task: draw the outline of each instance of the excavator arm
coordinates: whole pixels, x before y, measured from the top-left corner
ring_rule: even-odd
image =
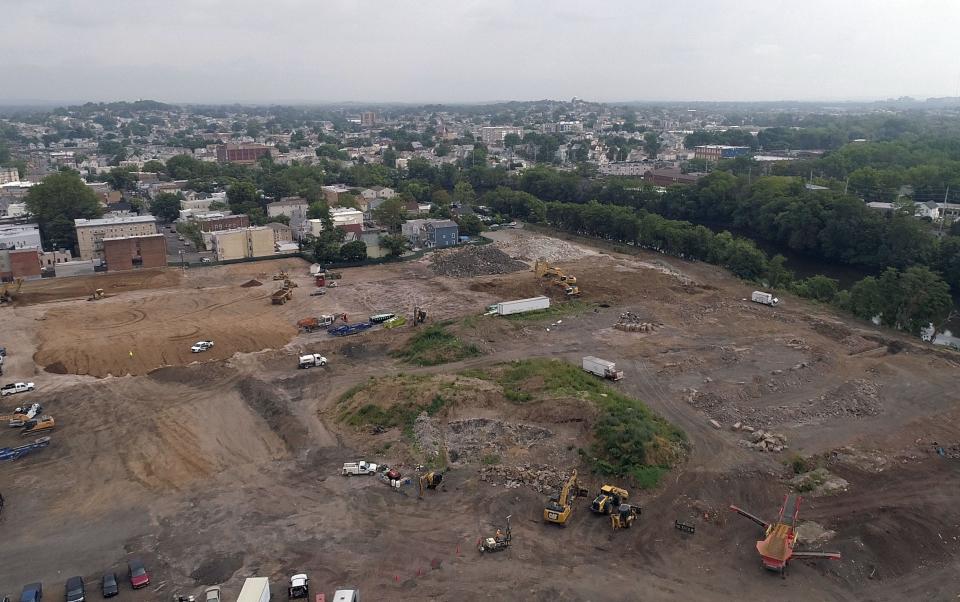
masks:
[[[764,529],[766,529],[769,527],[769,523],[766,522],[752,514],[736,506],[730,505],[730,510],[754,522],[760,526]]]

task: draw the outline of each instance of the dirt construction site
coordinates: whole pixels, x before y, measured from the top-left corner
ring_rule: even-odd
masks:
[[[34,401],[57,420],[49,446],[14,461],[0,461],[0,599],[40,580],[49,599],[59,598],[68,576],[84,575],[91,600],[101,575],[110,569],[123,576],[128,558],[141,558],[151,572],[151,586],[135,591],[123,583],[118,600],[168,600],[221,584],[225,600],[235,600],[246,577],[269,576],[275,600],[285,599],[288,577],[308,573],[312,593],[357,586],[365,600],[957,600],[960,586],[960,356],[788,295],[774,308],[749,301],[753,287],[715,266],[519,229],[490,233],[492,244],[429,253],[416,260],[342,270],[338,286],[319,296],[307,262],[291,259],[26,282],[13,302],[0,308],[0,346],[7,348],[2,382],[34,382],[36,390],[2,398],[2,414]],[[579,365],[584,355],[613,360],[624,376],[609,387],[644,404],[687,434],[687,454],[654,488],[594,473],[580,450],[589,448],[596,411],[574,394],[526,404],[524,394],[545,385],[530,378],[513,388],[493,386],[505,362],[541,357]],[[802,494],[798,549],[840,552],[841,560],[794,558],[784,576],[762,569],[756,545],[764,530],[728,510],[731,503],[773,521],[787,493]],[[397,490],[373,476],[342,477],[342,464],[361,460],[387,464],[410,476],[425,461],[444,468],[442,485],[419,496],[415,485]],[[468,350],[449,364],[419,365],[398,354],[419,331],[442,323]],[[384,311],[408,317],[405,325],[341,337],[297,331],[298,319],[328,314],[352,324]],[[604,482],[626,487],[642,512],[631,529],[612,530],[609,518],[590,513],[589,503]],[[574,468],[591,496],[578,498],[566,527],[543,524],[544,504]],[[484,315],[491,303],[550,295],[552,310],[520,319]],[[573,301],[532,271],[541,257],[575,277],[582,295]],[[503,527],[509,514],[513,545],[493,554],[478,553],[478,540]],[[282,269],[297,286],[285,305],[270,303]],[[298,354],[326,355],[327,366],[298,371]],[[27,438],[4,426],[0,448],[20,446]],[[427,312],[426,325],[412,324],[416,306]],[[215,344],[203,353],[190,351],[202,339]]]

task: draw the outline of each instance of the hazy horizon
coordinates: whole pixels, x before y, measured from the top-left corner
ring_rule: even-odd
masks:
[[[268,6],[251,0],[171,1],[158,5],[103,0],[92,7],[61,0],[40,3],[12,0],[16,6],[0,23],[0,50],[9,80],[4,104],[51,104],[145,98],[176,104],[479,104],[578,97],[599,102],[864,102],[909,96],[919,99],[958,96],[960,70],[947,71],[960,48],[951,26],[960,16],[960,5],[945,1],[868,3],[815,0],[799,5],[792,2],[748,0],[735,7],[704,3],[667,6],[648,1],[605,0],[601,2],[474,0],[457,3],[403,0],[384,4],[368,0],[329,0],[321,4],[300,0],[277,0]]]

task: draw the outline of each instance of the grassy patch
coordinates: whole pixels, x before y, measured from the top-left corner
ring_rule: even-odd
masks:
[[[517,322],[522,322],[539,321],[559,318],[570,315],[579,315],[591,309],[594,305],[577,300],[572,300],[561,303],[553,304],[549,308],[527,312],[507,315],[501,318]]]
[[[601,412],[593,429],[595,440],[587,455],[595,470],[602,474],[614,476],[631,476],[641,488],[654,487],[673,464],[679,461],[687,440],[685,433],[654,413],[641,402],[626,396],[608,386],[601,380],[570,363],[539,358],[506,364],[497,381],[504,386],[504,396],[526,394],[530,397],[573,396],[594,403]]]
[[[338,404],[342,404],[347,402],[351,400],[355,395],[366,387],[368,383],[366,382],[361,382],[351,387],[340,396],[338,400]]]
[[[395,428],[400,428],[406,436],[411,437],[413,433],[413,427],[417,418],[422,412],[426,412],[429,416],[434,416],[454,402],[437,393],[428,403],[423,403],[409,395],[404,399],[388,407],[384,407],[371,403],[367,403],[353,410],[347,409],[340,414],[339,419],[349,425],[356,427],[378,427],[386,429]],[[423,380],[423,376],[400,376],[396,386],[401,387]],[[354,395],[374,381],[370,381],[355,388],[350,397]]]
[[[430,366],[453,362],[480,355],[480,349],[472,344],[466,343],[455,335],[447,331],[448,323],[439,323],[428,327],[413,335],[406,343],[403,348],[396,352],[396,355],[407,362],[421,366]]]
[[[482,463],[485,465],[497,465],[501,463],[501,459],[499,455],[495,454],[487,454],[482,457]]]

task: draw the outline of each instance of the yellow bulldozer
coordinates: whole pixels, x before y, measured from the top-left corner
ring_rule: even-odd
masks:
[[[585,495],[587,490],[580,488],[577,476],[577,472],[575,469],[569,478],[564,484],[559,494],[550,498],[545,505],[543,513],[544,521],[565,526],[572,512],[573,504],[573,500],[579,495]]]
[[[23,283],[23,279],[18,277],[12,282],[4,283],[2,291],[0,291],[0,302],[12,302],[15,297],[21,290]]]
[[[91,295],[87,300],[92,301],[99,300],[105,298],[105,291],[101,288],[97,288]]]
[[[285,280],[289,280],[289,275],[283,269],[276,274],[271,278],[275,281]]]
[[[559,268],[552,265],[544,259],[540,259],[535,262],[534,271],[537,279],[551,282],[555,286],[562,288],[567,297],[577,297],[581,295],[581,291],[577,285],[577,281],[576,277],[565,273]]]

